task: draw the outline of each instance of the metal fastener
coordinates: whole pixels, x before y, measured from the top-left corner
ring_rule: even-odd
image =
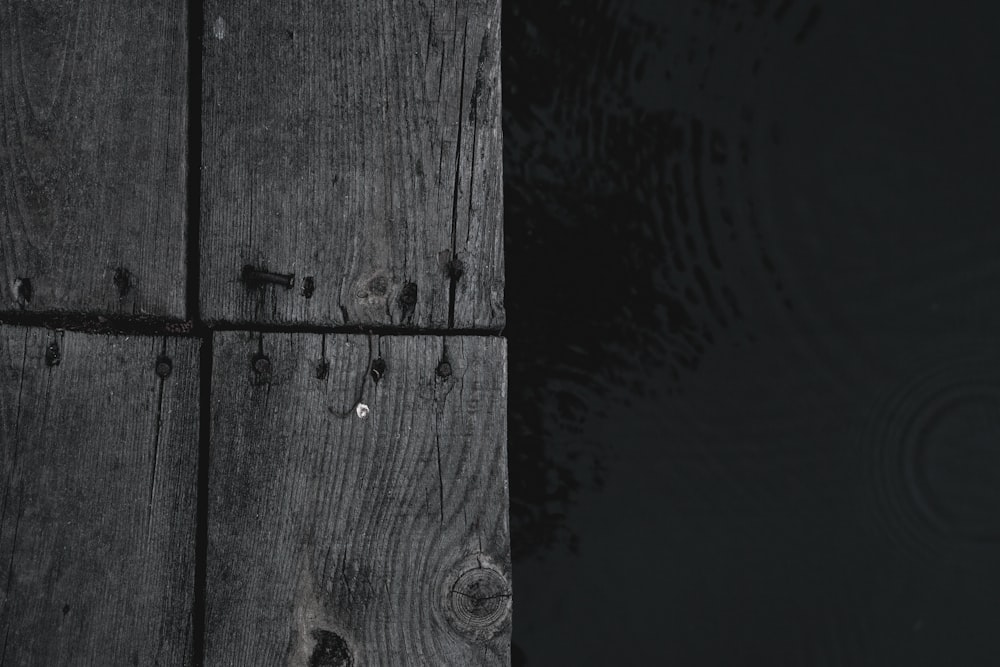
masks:
[[[165,356],[161,356],[157,359],[155,369],[157,376],[163,379],[167,378],[172,373],[172,362],[170,358]]]
[[[259,375],[269,375],[272,371],[272,365],[269,357],[262,355],[255,355],[252,362],[253,371]]]

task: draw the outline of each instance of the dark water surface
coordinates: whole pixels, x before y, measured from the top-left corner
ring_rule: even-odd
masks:
[[[1000,156],[1000,5],[991,2],[614,0],[579,2],[504,0],[504,105],[510,413],[511,526],[515,565],[514,665],[1000,665]]]

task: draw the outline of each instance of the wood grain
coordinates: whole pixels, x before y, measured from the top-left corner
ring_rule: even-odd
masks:
[[[502,166],[500,107],[500,0],[473,0],[457,3],[394,0],[336,3],[300,0],[286,3],[209,0],[204,7],[202,226],[202,314],[209,322],[409,325],[428,328],[499,328],[503,323]],[[294,287],[240,281],[244,265],[295,276]]]
[[[191,661],[196,484],[198,453],[198,341],[192,339],[96,336],[2,325],[0,337],[0,472],[3,476],[0,503],[0,665],[182,665]],[[155,365],[162,354],[170,358],[173,370],[165,379],[158,376]]]
[[[210,477],[206,665],[509,665],[511,602],[506,454],[506,343],[491,337],[368,337],[360,335],[268,334],[232,333],[215,334]]]
[[[0,0],[0,279],[0,310],[63,311],[184,317],[186,239],[187,53],[185,4],[127,0],[47,0],[39,2]]]

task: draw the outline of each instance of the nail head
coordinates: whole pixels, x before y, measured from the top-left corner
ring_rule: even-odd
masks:
[[[171,359],[165,356],[161,356],[157,360],[155,369],[158,376],[164,379],[170,376],[172,372],[172,363]]]
[[[253,358],[252,366],[255,373],[262,375],[270,374],[272,370],[272,365],[270,359],[264,355],[258,355]]]

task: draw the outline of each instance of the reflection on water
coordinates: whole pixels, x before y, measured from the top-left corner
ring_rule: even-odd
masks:
[[[1000,298],[1000,161],[1000,102],[992,77],[1000,46],[990,33],[1000,11],[984,1],[952,11],[910,0],[884,2],[595,0],[587,3],[505,1],[503,21],[508,327],[511,354],[510,446],[511,519],[516,585],[514,665],[654,664],[881,665],[989,664],[1000,643],[1000,522]]]

